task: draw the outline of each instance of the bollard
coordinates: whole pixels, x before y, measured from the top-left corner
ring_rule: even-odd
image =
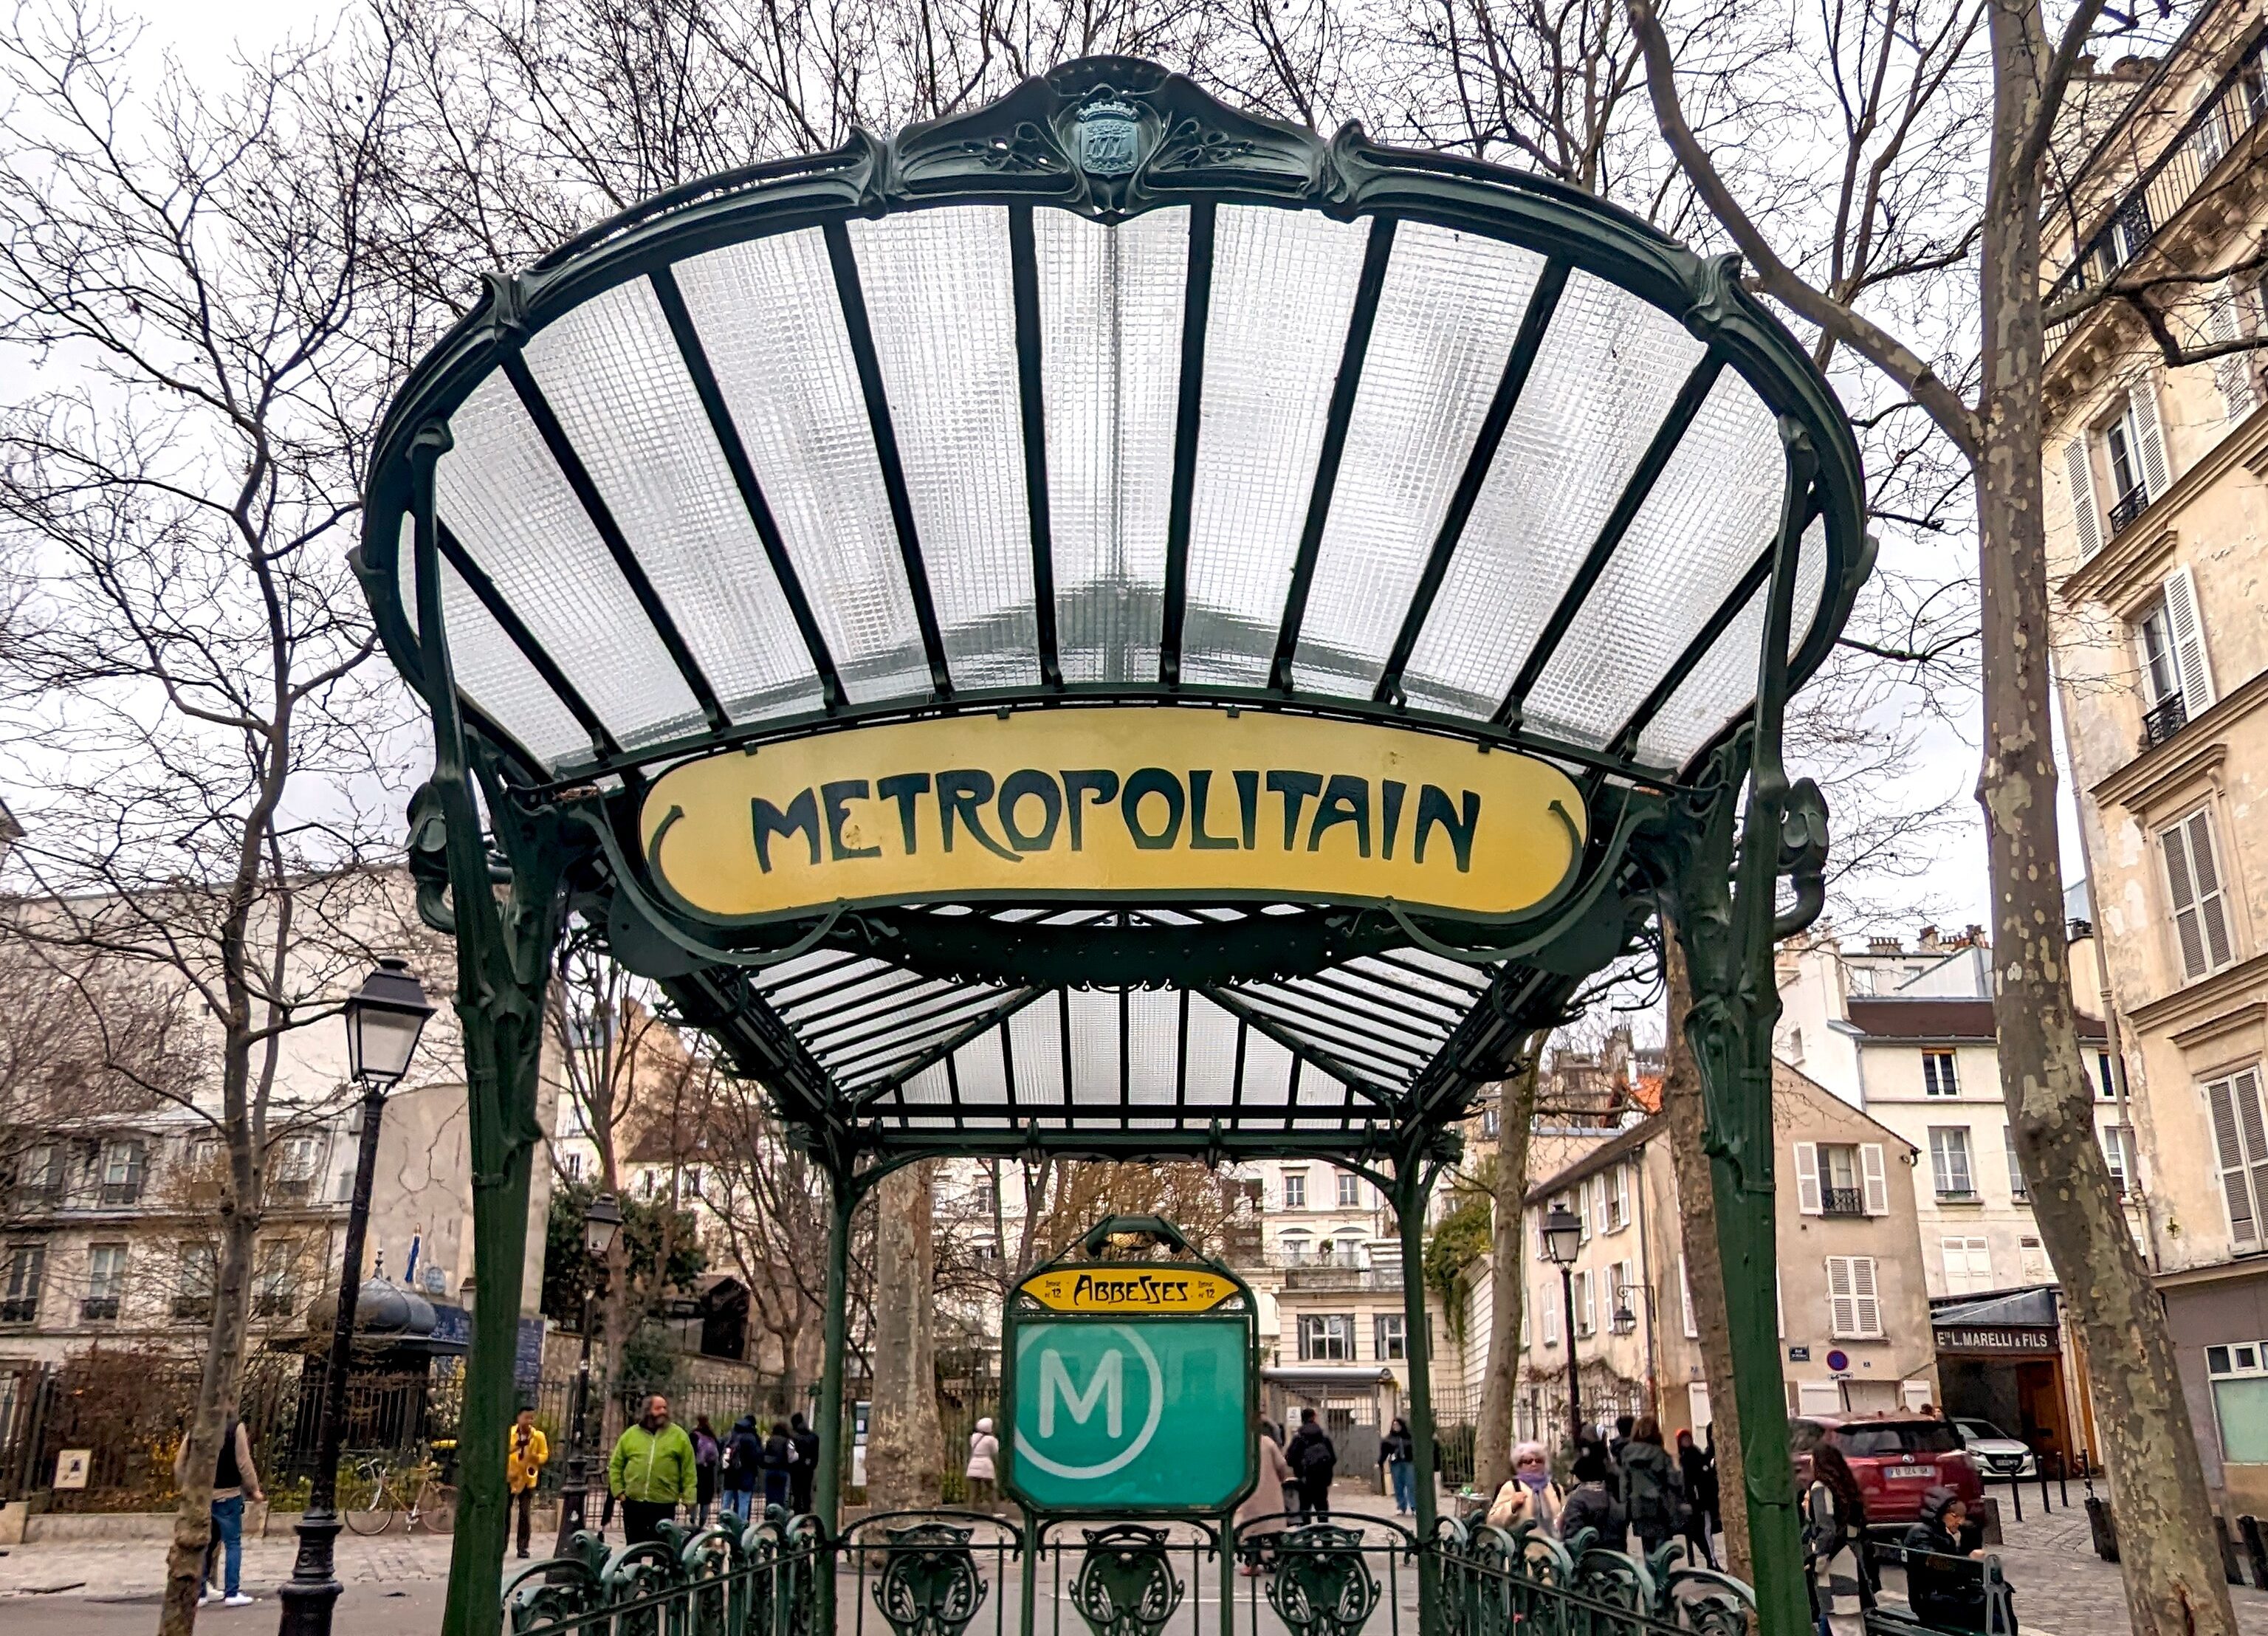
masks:
[[[2268,1590],[2268,1541],[2264,1541],[2258,1520],[2250,1514],[2238,1518],[2238,1529],[2251,1569],[2253,1588]]]
[[[2090,1495],[2085,1503],[2088,1516],[2093,1546],[2100,1559],[2115,1564],[2120,1560],[2116,1532],[2115,1519],[2109,1500]]]
[[[2012,1470],[2009,1474],[2007,1489],[2014,1510],[2015,1521],[2020,1523],[2023,1521],[2021,1493],[2021,1482]]]
[[[1981,1500],[1980,1544],[1984,1545],[1996,1545],[2005,1543],[1998,1500],[1996,1497],[1987,1496]]]
[[[2061,1452],[2058,1450],[2056,1457],[2059,1502],[2066,1511],[2071,1507],[2068,1492],[2068,1474],[2067,1464]]]
[[[2049,1492],[2049,1476],[2045,1457],[2036,1454],[2035,1464],[2040,1487],[2040,1503],[2043,1514],[2051,1514],[2053,1509]]]
[[[2225,1577],[2229,1584],[2242,1585],[2244,1581],[2234,1546],[2226,1516],[2217,1512],[2214,1516],[2214,1526]]]

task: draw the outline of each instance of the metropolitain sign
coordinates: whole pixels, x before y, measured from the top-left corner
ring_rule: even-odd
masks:
[[[1107,706],[1059,708],[850,729],[708,756],[674,767],[656,781],[642,806],[641,832],[655,881],[681,910],[718,923],[754,922],[850,904],[1014,897],[1390,902],[1420,912],[1500,921],[1543,904],[1571,878],[1580,854],[1587,819],[1580,792],[1557,767],[1532,756],[1395,726],[1244,711]]]

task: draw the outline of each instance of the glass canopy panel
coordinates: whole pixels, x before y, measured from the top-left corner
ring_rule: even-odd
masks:
[[[1750,709],[1756,692],[1770,583],[1763,583],[1639,736],[1637,752],[1641,762],[1667,768],[1681,768],[1733,719]],[[1804,533],[1799,562],[1790,652],[1799,647],[1816,615],[1825,578],[1825,526],[1815,519]]]
[[[1412,704],[1485,719],[1493,715],[1704,348],[1675,317],[1579,269],[1572,272],[1405,673],[1405,690]]]
[[[1027,685],[1039,681],[1029,519],[1024,469],[1006,209],[984,205],[912,211],[849,225],[926,572],[954,682],[961,689]]]
[[[1128,1098],[1133,1107],[1153,1110],[1131,1121],[1136,1128],[1170,1128],[1181,1123],[1178,1112],[1179,1008],[1176,994],[1157,990],[1122,991],[1126,1009]]]
[[[694,730],[703,723],[701,710],[599,534],[552,459],[508,380],[497,370],[475,388],[449,420],[453,446],[438,463],[436,511],[524,624],[618,741],[632,748]]]
[[[1205,1109],[1205,1117],[1239,1100],[1237,1081],[1239,1021],[1206,996],[1192,993],[1188,996],[1188,1028],[1185,1102],[1192,1108]]]
[[[1288,1109],[1295,1058],[1290,1050],[1256,1028],[1246,1028],[1243,1042],[1243,1071],[1241,1102],[1246,1107],[1266,1109],[1280,1113]]]
[[[1500,241],[1410,221],[1397,229],[1322,544],[1297,653],[1298,685],[1314,690],[1367,698],[1379,678],[1501,375],[1543,262],[1539,255]]]
[[[1337,223],[1317,213],[1256,206],[1221,206],[1218,213],[1188,566],[1188,606],[1182,643],[1183,679],[1202,683],[1257,686],[1266,682],[1308,502],[1369,229],[1368,223]]]
[[[1149,682],[1158,677],[1167,515],[1170,506],[1189,232],[1188,210],[1172,207],[1110,227],[1057,209],[1035,210],[1034,222],[1042,322],[1042,387],[1060,662],[1065,680],[1075,682]]]
[[[1744,380],[1729,369],[1721,373],[1528,696],[1528,719],[1579,741],[1604,746],[1735,587],[1778,528],[1786,484],[1786,461],[1773,416]]]
[[[1069,1058],[1071,1065],[1073,1102],[1082,1106],[1117,1105],[1121,1101],[1119,1012],[1116,992],[1091,990],[1067,991],[1070,1028]]]
[[[529,367],[611,512],[730,716],[740,721],[813,709],[821,703],[818,680],[777,580],[679,353],[652,284],[640,278],[603,292],[534,335],[525,350]]]
[[[460,693],[541,763],[552,768],[590,757],[593,748],[589,735],[486,609],[446,559],[440,561],[443,617],[454,676]],[[412,520],[405,515],[401,530],[397,568],[403,608],[413,630],[417,626]]]
[[[732,416],[851,702],[928,695],[930,679],[863,395],[821,232],[814,228],[723,247],[678,263],[674,270]]]
[[[1064,1040],[1060,1026],[1058,994],[1044,994],[1015,1013],[1006,1023],[1006,1046],[1012,1066],[1014,1098],[1019,1106],[1061,1107],[1067,1100],[1064,1070]],[[1060,1118],[1042,1122],[1060,1129]]]

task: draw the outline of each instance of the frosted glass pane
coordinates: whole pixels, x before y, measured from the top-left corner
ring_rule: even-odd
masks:
[[[949,1104],[951,1100],[946,1077],[942,1065],[934,1065],[909,1079],[900,1089],[898,1100],[903,1103],[917,1105]]]
[[[704,722],[698,705],[585,512],[557,469],[508,380],[497,371],[483,380],[450,418],[454,447],[438,461],[436,481],[438,512],[534,637],[622,744],[630,748],[700,727]]]
[[[1128,995],[1130,1096],[1135,1104],[1173,1104],[1176,1100],[1179,1001],[1174,992],[1157,990],[1136,990]]]
[[[1703,349],[1677,319],[1580,269],[1572,275],[1405,674],[1405,689],[1413,705],[1486,719],[1493,714]]]
[[[1247,1029],[1243,1102],[1246,1106],[1285,1107],[1289,1102],[1289,1083],[1294,1058],[1289,1050],[1256,1029]]]
[[[1035,683],[1039,679],[1006,211],[989,205],[914,211],[849,225],[929,582],[954,685],[965,689]]]
[[[815,228],[725,247],[681,262],[674,269],[735,424],[852,702],[929,695],[930,681],[859,384],[821,233]]]
[[[1114,991],[1075,991],[1069,993],[1074,1102],[1082,1105],[1108,1104],[1115,1108],[1120,1102],[1120,1061],[1117,996]]]
[[[1298,687],[1366,698],[1373,691],[1486,413],[1543,262],[1540,255],[1498,241],[1414,222],[1397,230],[1297,650]]]
[[[1368,232],[1367,223],[1338,223],[1314,212],[1226,205],[1219,210],[1188,572],[1189,601],[1182,637],[1182,676],[1196,682],[1260,685],[1267,680],[1307,504]]]
[[[1759,586],[1742,612],[1724,631],[1638,738],[1638,760],[1672,770],[1680,767],[1734,716],[1747,711],[1756,698],[1769,582]],[[1815,519],[1806,532],[1798,562],[1794,618],[1792,623],[1790,648],[1793,652],[1815,617],[1825,578],[1825,529],[1823,520]]]
[[[1043,387],[1059,657],[1069,682],[1153,682],[1157,676],[1188,248],[1188,210],[1174,207],[1111,227],[1052,208],[1034,212],[1044,365]]]
[[[1786,483],[1786,460],[1773,416],[1745,380],[1729,369],[1722,372],[1528,696],[1529,722],[1580,742],[1605,745],[1723,602],[1778,524]]]
[[[992,1028],[955,1052],[953,1065],[963,1102],[971,1104],[1003,1104],[1008,1100],[999,1030]]]
[[[1185,1101],[1188,1106],[1227,1107],[1233,1099],[1237,1021],[1226,1010],[1201,995],[1190,995]]]
[[[605,501],[724,704],[736,721],[815,709],[821,690],[790,609],[712,431],[650,283],[641,278],[601,293],[537,334],[526,347],[526,360]]]
[[[593,754],[592,740],[446,559],[441,559],[442,617],[458,690],[541,763],[555,769],[566,763],[589,763]],[[397,560],[401,607],[413,630],[418,628],[411,519],[403,517]]]
[[[1042,1106],[1060,1105],[1064,1100],[1062,1065],[1062,1042],[1057,999],[1052,994],[1045,994],[1015,1013],[1007,1023],[1016,1102]]]

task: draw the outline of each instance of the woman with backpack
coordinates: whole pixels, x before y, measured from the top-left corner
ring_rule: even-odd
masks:
[[[1650,1414],[1638,1419],[1622,1455],[1623,1502],[1629,1527],[1638,1537],[1640,1553],[1649,1558],[1683,1528],[1685,1500],[1682,1474],[1665,1448],[1658,1419]]]
[[[692,1436],[696,1455],[696,1492],[693,1522],[696,1529],[705,1527],[718,1492],[722,1449],[706,1413],[696,1416]]]
[[[762,1456],[764,1487],[764,1504],[768,1512],[775,1505],[785,1510],[789,1503],[791,1488],[791,1470],[793,1460],[792,1446],[785,1421],[776,1421],[764,1444]]]
[[[721,1476],[724,1511],[746,1523],[750,1520],[755,1487],[762,1463],[762,1441],[756,1432],[755,1416],[746,1413],[734,1423],[724,1450]]]

